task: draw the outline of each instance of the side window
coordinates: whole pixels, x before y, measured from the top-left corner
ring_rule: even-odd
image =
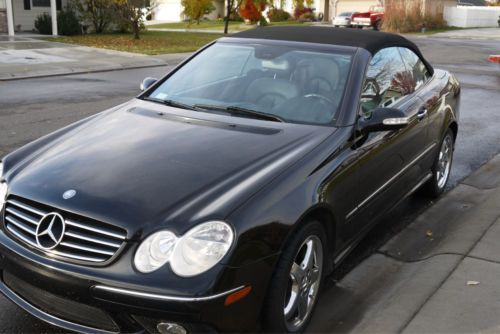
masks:
[[[415,88],[411,74],[405,66],[399,51],[396,47],[382,49],[374,55],[368,67],[361,97],[361,112],[367,117],[372,110],[378,107],[390,107],[404,97],[414,92]]]
[[[419,56],[416,55],[412,50],[405,48],[401,47],[399,49],[404,63],[406,67],[411,73],[413,81],[414,81],[415,89],[419,89],[423,85],[430,79],[430,74],[426,66],[422,61]]]

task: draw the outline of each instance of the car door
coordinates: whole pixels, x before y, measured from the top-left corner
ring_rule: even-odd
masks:
[[[348,215],[346,221],[349,233],[354,234],[367,227],[381,214],[390,208],[412,188],[418,183],[424,173],[418,163],[420,155],[426,150],[427,139],[426,130],[427,116],[421,111],[422,101],[415,93],[415,87],[411,79],[411,75],[405,65],[398,48],[385,48],[373,56],[367,70],[361,99],[359,117],[371,118],[376,109],[382,107],[399,109],[405,113],[409,119],[409,124],[405,128],[398,130],[374,132],[359,136],[356,140],[358,174],[357,204]]]

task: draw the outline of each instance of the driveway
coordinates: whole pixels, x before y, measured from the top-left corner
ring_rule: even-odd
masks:
[[[0,35],[0,81],[16,79],[58,75],[137,68],[167,65],[168,59],[176,56],[169,55],[165,57],[153,57],[145,55],[79,46],[47,41],[41,38],[25,37],[9,37]]]

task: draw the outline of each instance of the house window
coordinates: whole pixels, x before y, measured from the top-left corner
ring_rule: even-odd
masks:
[[[50,7],[50,0],[32,0],[33,7]]]
[[[31,9],[30,6],[30,1],[32,2],[32,6],[35,7],[50,7],[51,0],[24,0],[24,9],[27,10]],[[61,10],[62,6],[62,1],[60,0],[56,0],[56,8],[57,10]]]

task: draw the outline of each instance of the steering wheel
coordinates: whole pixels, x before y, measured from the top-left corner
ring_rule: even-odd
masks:
[[[317,85],[318,85],[319,88],[320,83],[326,85],[327,87],[326,91],[334,91],[336,87],[330,82],[324,78],[322,77],[316,76],[312,78],[308,81],[311,82],[318,81]]]
[[[331,104],[334,104],[333,100],[330,99],[324,96],[319,94],[311,93],[312,94],[307,94],[302,97],[307,98],[314,98],[322,100],[327,102]]]

